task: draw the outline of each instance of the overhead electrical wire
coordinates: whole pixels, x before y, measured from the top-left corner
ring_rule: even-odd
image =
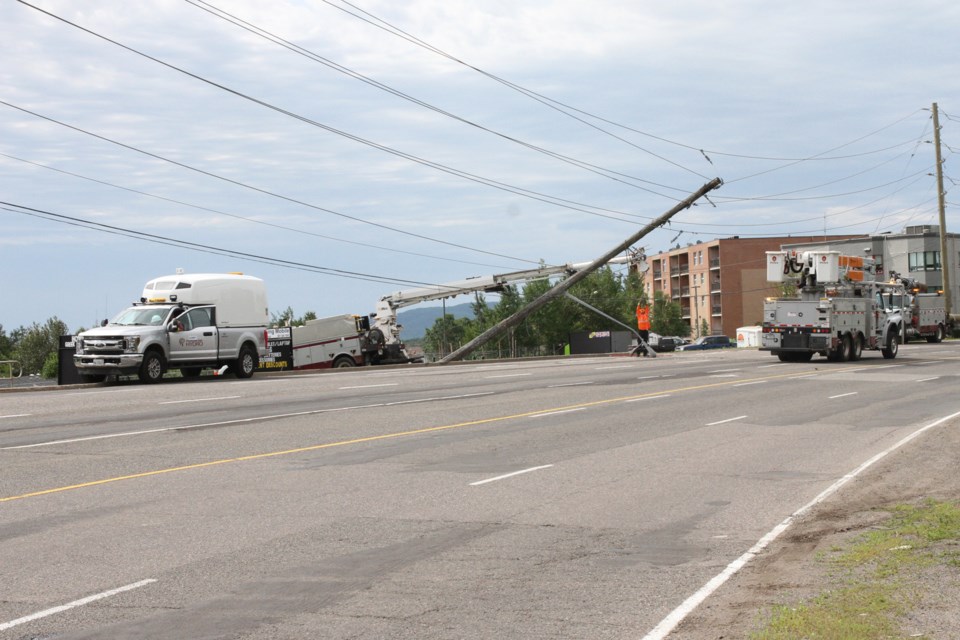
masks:
[[[418,257],[472,265],[496,268],[507,268],[500,265],[494,265],[432,255],[376,245],[327,235],[247,217],[162,196],[108,182],[10,155],[0,152],[0,156],[87,181],[136,194],[195,209],[225,216],[254,224],[266,226],[286,231],[353,245]]]
[[[401,151],[324,124],[221,84],[123,44],[55,14],[35,6],[23,0],[17,2],[91,35],[151,61],[216,88],[296,120],[370,147],[440,171],[524,197],[595,216],[626,222],[630,221],[611,215],[600,213],[602,209],[511,185],[460,170]],[[453,244],[383,225],[377,225],[392,231],[447,244]],[[649,221],[656,217],[617,212],[617,214]],[[5,104],[34,115],[39,114],[0,100],[0,104]],[[466,249],[500,257],[507,257],[469,247],[459,246]],[[352,219],[369,224],[374,224],[358,218]],[[52,121],[54,119],[40,116]]]
[[[420,286],[443,287],[447,285],[351,271],[276,258],[244,252],[138,231],[123,227],[102,223],[0,200],[0,209],[16,213],[92,230],[200,252],[239,258],[280,267],[315,272],[320,274],[370,282]]]
[[[619,217],[602,214],[597,211],[610,211],[619,215],[648,220],[653,216],[642,216],[595,207],[530,191],[456,170],[352,135],[332,128],[229,88],[153,57],[74,23],[22,0],[17,0],[22,4],[133,53],[237,96],[261,105],[298,120],[310,124],[393,154],[443,171],[540,201],[589,214],[624,222],[630,222]],[[534,261],[498,254],[456,244],[382,225],[289,198],[200,170],[108,139],[0,100],[0,103],[48,120],[160,159],[236,184],[257,190],[268,195],[279,197],[323,211],[399,233],[490,255],[530,263]],[[692,226],[716,228],[734,226],[781,226],[792,221],[780,221],[776,223],[749,225],[729,225],[721,223],[684,223],[685,226]]]
[[[373,222],[316,205],[236,180],[126,144],[13,104],[0,99],[1,104],[39,118],[101,140],[147,156],[156,159],[173,164],[182,168],[195,172],[273,197],[347,219],[416,238],[488,255],[537,265],[539,261],[515,257],[479,249],[415,233]]]
[[[369,19],[348,10],[329,0],[321,0],[326,4],[353,17],[472,70],[540,102],[546,101],[547,106],[618,139],[619,137],[582,120],[565,111],[566,109],[617,127],[658,141],[704,154],[769,161],[796,162],[811,160],[830,160],[845,159],[884,152],[908,142],[885,148],[843,156],[825,156],[821,153],[814,156],[797,158],[764,156],[731,153],[703,148],[675,141],[631,127],[573,106],[542,94],[477,67],[411,34],[346,0],[340,0],[343,4],[369,17]],[[866,138],[906,120],[923,109],[919,109],[866,136],[834,148],[839,149]],[[668,162],[675,164],[645,149],[636,147],[641,150]],[[688,170],[701,177],[707,177],[680,165],[674,165]],[[637,146],[628,141],[620,139],[632,146]]]
[[[667,185],[617,171],[574,158],[525,141],[495,130],[431,104],[330,60],[239,17],[202,0],[184,0],[188,3],[214,16],[309,59],[416,105],[521,146],[626,185],[675,201],[676,198],[634,184],[627,180],[635,180],[653,186],[679,192],[686,195],[687,189]]]
[[[323,0],[326,4],[351,16],[472,70],[525,95],[545,105],[604,133],[610,133],[563,110],[567,109],[641,135],[698,152],[711,162],[707,154],[740,158],[789,162],[784,165],[742,177],[724,181],[726,185],[787,168],[803,162],[815,160],[839,160],[878,154],[915,143],[915,138],[886,147],[856,154],[832,155],[828,154],[866,139],[905,121],[923,110],[919,109],[869,133],[815,155],[799,158],[782,158],[766,156],[750,156],[700,148],[666,139],[619,123],[550,98],[472,65],[403,30],[346,0],[341,3],[365,15],[358,15],[328,0]],[[727,203],[748,200],[778,200],[775,196],[740,197],[717,194],[713,200]],[[831,194],[820,198],[839,197]],[[199,0],[185,0],[193,4]]]

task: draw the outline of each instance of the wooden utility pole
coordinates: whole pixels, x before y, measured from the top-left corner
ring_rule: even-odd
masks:
[[[443,364],[463,358],[504,331],[521,323],[526,317],[561,295],[588,275],[604,265],[633,245],[641,238],[667,222],[675,214],[690,207],[699,199],[722,184],[721,178],[716,178],[702,186],[702,187],[619,245],[594,261],[588,266],[558,283],[532,302],[465,345],[437,362]]]
[[[941,266],[942,274],[942,282],[945,307],[948,319],[952,311],[952,301],[949,270],[952,256],[948,252],[947,233],[945,211],[945,195],[944,191],[939,120],[937,103],[932,104],[936,169],[939,213]]]

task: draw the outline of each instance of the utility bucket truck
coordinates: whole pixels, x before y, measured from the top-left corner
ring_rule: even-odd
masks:
[[[941,292],[927,292],[927,286],[913,279],[901,276],[895,272],[891,274],[893,281],[903,285],[907,291],[903,303],[905,322],[904,342],[910,339],[916,339],[923,338],[932,343],[938,343],[942,341],[952,327],[952,323],[946,311],[945,300]]]
[[[868,258],[842,255],[835,251],[776,251],[767,253],[767,278],[770,282],[794,284],[797,291],[796,296],[767,299],[764,304],[761,343],[761,351],[769,351],[783,361],[792,362],[809,361],[815,353],[833,361],[848,361],[860,359],[863,349],[880,350],[884,358],[895,358],[903,338],[905,325],[903,308],[906,294],[903,284],[876,282],[874,261]]]
[[[554,266],[542,266],[534,269],[468,278],[463,280],[399,291],[382,297],[377,303],[376,312],[369,317],[349,315],[336,316],[309,321],[304,326],[293,327],[293,369],[336,368],[367,365],[400,364],[421,361],[409,355],[401,339],[401,326],[396,318],[399,309],[424,302],[443,299],[476,292],[501,292],[509,284],[539,280],[558,275],[572,275],[593,263],[584,262]],[[636,259],[629,257],[611,259],[610,264],[626,264]]]

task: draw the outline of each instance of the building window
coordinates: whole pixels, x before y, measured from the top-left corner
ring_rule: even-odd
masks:
[[[908,257],[909,271],[913,272],[922,271],[937,271],[941,270],[940,251],[925,251],[923,252],[916,252],[910,253]]]

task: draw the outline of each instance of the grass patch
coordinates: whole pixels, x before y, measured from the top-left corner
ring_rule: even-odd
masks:
[[[817,558],[835,575],[838,587],[823,593],[809,601],[792,606],[776,606],[764,627],[750,636],[751,640],[830,639],[865,640],[902,637],[898,620],[917,603],[920,590],[915,583],[922,568],[937,563],[955,567],[960,565],[960,552],[955,547],[960,538],[960,507],[954,504],[929,500],[919,505],[898,505],[890,509],[890,519],[877,529],[861,535]]]

